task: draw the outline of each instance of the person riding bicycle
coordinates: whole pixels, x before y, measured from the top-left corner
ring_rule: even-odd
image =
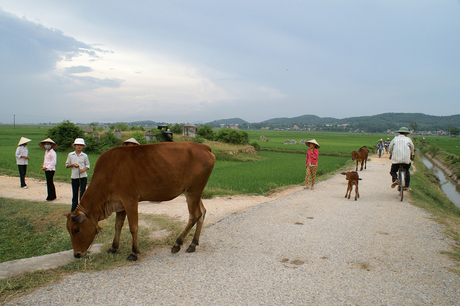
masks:
[[[384,142],[385,150],[386,153],[389,153],[389,147],[391,140],[390,142],[390,138],[386,138],[388,139]]]
[[[391,142],[389,148],[390,158],[392,162],[390,173],[392,180],[391,188],[394,188],[399,182],[398,174],[397,173],[400,166],[402,166],[405,170],[405,179],[404,190],[410,191],[410,171],[411,163],[415,156],[415,148],[413,143],[411,139],[406,135],[410,134],[408,127],[402,127],[396,132],[400,134],[394,138]]]
[[[380,139],[380,140],[376,146],[377,148],[377,153],[379,157],[382,155],[384,148],[384,146],[383,139]]]

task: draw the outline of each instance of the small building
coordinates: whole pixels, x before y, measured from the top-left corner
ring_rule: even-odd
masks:
[[[154,134],[149,130],[150,131],[146,131],[144,135],[145,136],[145,140],[148,142],[152,141],[156,135]]]
[[[192,137],[196,137],[197,133],[197,127],[193,124],[188,124],[183,126],[183,136]]]

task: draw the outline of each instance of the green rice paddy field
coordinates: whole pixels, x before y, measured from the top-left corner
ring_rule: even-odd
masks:
[[[460,138],[456,137],[447,137],[434,136],[430,137],[425,137],[426,141],[431,144],[443,149],[444,151],[460,156]]]

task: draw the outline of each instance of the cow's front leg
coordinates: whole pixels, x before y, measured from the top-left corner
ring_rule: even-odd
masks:
[[[138,258],[138,254],[140,253],[138,241],[138,213],[137,209],[133,212],[128,214],[128,220],[131,234],[132,234],[133,243],[132,244],[132,251],[130,255],[126,258],[130,261],[136,261]]]
[[[112,245],[107,251],[107,253],[115,253],[117,250],[119,246],[120,239],[121,233],[124,223],[126,217],[126,213],[127,212],[123,211],[122,212],[118,212],[116,213],[115,230],[115,234],[114,239]]]

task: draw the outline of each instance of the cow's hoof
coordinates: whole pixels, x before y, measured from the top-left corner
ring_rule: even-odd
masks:
[[[186,252],[188,253],[192,253],[195,252],[196,248],[196,247],[195,245],[191,245],[187,248]]]
[[[132,261],[137,261],[138,258],[137,255],[133,254],[130,254],[127,259],[127,260]]]
[[[178,245],[174,245],[171,250],[171,253],[174,254],[178,252],[179,252],[181,247]]]
[[[117,249],[110,248],[105,252],[113,254],[117,252]]]

